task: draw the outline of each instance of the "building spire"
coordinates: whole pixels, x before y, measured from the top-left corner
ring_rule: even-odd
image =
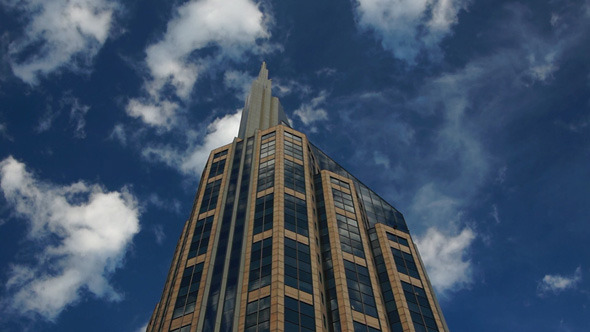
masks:
[[[265,61],[263,61],[261,67],[258,77],[259,80],[263,79],[264,80],[268,80],[268,70],[267,70]]]
[[[272,96],[272,82],[268,78],[268,71],[266,67],[266,63],[262,62],[261,68],[257,79],[253,83],[249,94],[246,100],[242,115],[238,137],[243,139],[251,136],[255,134],[257,130],[264,130],[282,123],[288,126],[289,122],[285,114],[278,98]]]

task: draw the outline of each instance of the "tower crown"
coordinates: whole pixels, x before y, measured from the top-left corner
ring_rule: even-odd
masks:
[[[283,123],[289,126],[289,121],[277,97],[272,96],[272,81],[268,79],[268,72],[265,61],[263,62],[257,79],[253,83],[249,94],[246,99],[242,114],[238,137],[243,139],[251,136],[255,134],[256,130],[263,130],[277,125]]]

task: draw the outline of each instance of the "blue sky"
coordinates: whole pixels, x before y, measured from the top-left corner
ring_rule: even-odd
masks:
[[[236,134],[244,97],[263,60],[267,62],[274,88],[295,128],[404,213],[423,256],[451,331],[589,331],[590,322],[590,1],[496,1],[474,0],[232,1],[0,0],[0,280],[0,331],[137,331],[146,324],[160,296],[176,241],[189,214],[200,173],[210,150],[231,141]]]

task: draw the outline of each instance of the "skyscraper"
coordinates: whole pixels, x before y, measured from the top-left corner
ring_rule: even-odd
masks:
[[[190,218],[186,222],[177,245],[161,298],[152,315],[147,331],[185,332],[194,331],[381,331],[442,332],[448,330],[417,249],[409,233],[403,215],[310,142],[304,134],[292,129],[278,99],[271,94],[271,84],[264,62],[259,75],[253,83],[243,111],[238,137],[232,143],[213,150],[202,174]]]

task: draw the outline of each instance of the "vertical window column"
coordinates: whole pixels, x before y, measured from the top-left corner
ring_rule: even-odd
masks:
[[[305,181],[304,166],[294,162],[288,159],[285,159],[284,172],[284,182],[286,187],[305,194]]]
[[[285,285],[313,294],[313,288],[311,272],[311,262],[309,246],[289,238],[285,238]]]
[[[219,193],[221,184],[221,179],[217,180],[209,183],[207,183],[202,199],[199,213],[203,213],[211,210],[216,208]]]
[[[246,313],[245,332],[266,332],[270,331],[270,295],[253,301],[247,304]]]
[[[340,214],[336,214],[337,224],[339,231],[341,246],[343,251],[360,257],[365,258],[364,251],[360,234],[360,230],[358,224],[356,220],[345,216]]]
[[[186,268],[183,274],[172,318],[176,318],[193,312],[195,307],[203,269],[203,263],[200,263]]]
[[[306,201],[285,193],[284,212],[285,228],[289,230],[305,236],[309,236],[308,225],[307,208]]]
[[[390,282],[389,276],[377,234],[375,228],[371,229],[369,236],[371,243],[374,260],[377,272],[383,299],[385,304],[385,308],[391,332],[403,332],[403,329],[397,306]]]
[[[258,241],[252,244],[252,248],[250,266],[248,291],[251,291],[269,285],[271,281],[272,263],[272,237],[271,237]]]
[[[418,269],[413,258],[411,254],[402,251],[395,248],[391,248],[394,258],[396,265],[397,270],[401,273],[408,275],[415,278],[420,279]]]
[[[319,230],[321,249],[322,263],[325,281],[324,285],[326,292],[329,330],[336,332],[340,332],[341,329],[337,298],[337,294],[335,282],[329,235],[323,190],[321,174],[317,173],[314,178],[314,184],[316,195],[316,203],[320,229]]]
[[[253,227],[253,235],[260,233],[273,228],[273,211],[274,195],[272,192],[271,194],[257,198],[256,201],[254,220]]]
[[[310,332],[315,331],[315,315],[313,306],[293,298],[285,296],[285,331],[294,332]]]
[[[196,223],[194,232],[189,251],[188,257],[189,259],[200,255],[206,253],[209,241],[214,216],[210,216],[200,220]]]
[[[275,159],[273,158],[260,163],[259,167],[257,187],[257,191],[261,191],[270,188],[274,186],[275,164]],[[268,139],[275,136],[274,132],[262,136],[262,141],[260,151],[260,160],[275,154],[275,139],[269,140]]]
[[[368,270],[367,268],[347,260],[344,260],[345,271],[349,295],[352,308],[356,311],[361,312],[374,317],[378,317],[375,301]]]
[[[402,281],[402,286],[414,325],[416,332],[437,332],[439,331],[424,289],[419,287]]]

